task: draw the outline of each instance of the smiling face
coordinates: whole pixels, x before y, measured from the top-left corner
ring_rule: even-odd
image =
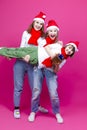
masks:
[[[58,30],[55,28],[51,28],[53,29],[49,29],[48,31],[48,35],[53,41],[58,35]]]
[[[65,47],[65,51],[66,55],[67,55],[71,56],[74,52],[73,49],[74,48],[73,45],[68,45]]]
[[[36,20],[35,19],[33,26],[36,31],[42,30],[40,29],[42,28],[44,23],[42,21]]]

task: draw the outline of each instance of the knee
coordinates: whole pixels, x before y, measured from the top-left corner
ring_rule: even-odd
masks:
[[[39,98],[41,92],[39,88],[33,88],[32,95],[32,100],[37,100],[35,99]]]
[[[51,93],[50,98],[51,96],[51,100],[56,101],[54,100],[59,100],[58,94],[54,93]]]

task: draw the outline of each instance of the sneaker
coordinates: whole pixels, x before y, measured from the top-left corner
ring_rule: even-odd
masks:
[[[14,112],[14,118],[19,119],[20,117],[20,110],[19,109],[15,109]]]
[[[56,114],[57,122],[59,123],[63,123],[63,119],[61,115],[58,113]]]
[[[41,106],[40,107],[39,105],[38,110],[43,113],[48,113],[48,110]]]
[[[34,122],[35,118],[35,114],[37,114],[35,112],[31,112],[29,116],[28,117],[28,121],[33,122]]]

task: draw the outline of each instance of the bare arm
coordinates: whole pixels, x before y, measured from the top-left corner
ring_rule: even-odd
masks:
[[[61,44],[59,45],[63,46],[63,41],[60,41],[59,39],[58,44]]]
[[[52,59],[56,56],[56,52],[55,54],[53,54],[49,45],[48,45],[44,47],[46,51],[51,58]]]
[[[52,59],[57,55],[59,54],[55,52],[56,53],[52,53],[51,49],[50,44],[44,47],[46,51],[51,58]],[[63,44],[63,41],[58,41],[57,44],[59,44],[62,48]],[[54,42],[53,44],[55,44]]]

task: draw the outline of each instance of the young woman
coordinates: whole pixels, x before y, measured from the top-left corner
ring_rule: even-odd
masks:
[[[38,85],[41,81],[41,84],[45,75],[46,79],[46,81],[48,89],[48,91],[49,93],[52,106],[52,109],[54,114],[56,118],[58,123],[63,123],[63,119],[60,113],[60,106],[58,94],[57,89],[58,88],[57,75],[54,71],[53,73],[53,69],[49,68],[46,68],[42,69],[37,69],[39,70],[35,71],[35,75],[34,78],[35,76],[38,77],[34,79],[34,83],[33,92],[32,99],[31,112],[28,118],[29,121],[33,121],[35,120],[35,116],[38,110],[38,106],[40,95],[42,88],[40,87],[38,87]],[[65,63],[67,58],[69,57],[67,56],[72,56],[76,50],[71,44],[76,45],[72,43],[69,45],[68,45],[65,47],[61,49],[60,49],[62,53],[63,50],[63,54],[62,58],[64,59],[60,59],[63,61],[60,63],[59,64],[59,66],[57,70],[61,68]],[[44,62],[48,64],[46,65],[49,65],[49,59],[47,59],[48,62]],[[57,62],[55,63],[55,59],[54,61],[55,65],[59,62]],[[55,45],[54,43],[53,45]]]
[[[35,78],[34,79],[34,83],[31,105],[31,112],[28,118],[29,121],[33,121],[35,120],[35,116],[38,110],[38,106],[41,92],[42,88],[42,85],[41,87],[44,77],[46,77],[46,81],[48,89],[48,91],[49,93],[52,106],[53,113],[54,113],[58,123],[63,123],[63,119],[60,113],[60,106],[58,94],[57,90],[58,86],[57,77],[59,76],[56,74],[59,69],[63,66],[66,61],[65,49],[64,48],[66,47],[62,48],[63,45],[62,42],[58,40],[59,31],[59,27],[57,23],[53,20],[50,20],[48,23],[46,32],[46,36],[44,40],[42,41],[44,42],[41,41],[43,44],[46,50],[49,55],[49,58],[46,58],[43,63],[46,64],[47,68],[46,67],[41,69],[37,69],[36,67],[36,70],[34,72],[34,77],[37,77]],[[57,55],[57,53],[61,54],[62,52],[65,58],[63,60],[63,56],[61,56],[61,57],[63,61],[60,65],[56,64],[55,60],[59,58],[54,58],[54,61],[53,62],[49,62],[52,61],[49,59],[51,59],[55,56],[55,52]],[[52,51],[52,48],[50,45],[51,44],[53,43],[56,45],[52,45],[55,47],[53,47],[54,49],[53,50],[56,50],[56,52],[50,51],[50,48]],[[71,43],[75,46],[75,50],[77,50],[77,48],[78,42],[75,42],[74,45],[72,41]],[[52,68],[49,68],[49,66],[51,67],[52,64],[53,66]],[[44,55],[44,53],[42,57],[46,56]],[[40,62],[40,64],[42,60],[41,58]],[[54,64],[51,63],[55,63],[55,67]],[[40,65],[43,66],[43,64]],[[54,43],[58,43],[56,44]],[[58,63],[58,60],[57,61]]]
[[[21,94],[23,90],[23,86],[25,74],[27,73],[28,77],[28,80],[32,91],[33,85],[33,76],[34,66],[25,62],[25,59],[17,59],[17,60],[14,66],[14,117],[16,118],[20,118],[20,104]],[[33,20],[31,25],[30,25],[28,29],[23,32],[22,38],[20,46],[21,48],[23,47],[27,47],[25,48],[32,46],[38,46],[38,39],[39,41],[42,36],[43,38],[44,32],[44,26],[46,14],[45,14],[42,12],[41,12],[35,16]],[[43,108],[44,107],[39,106],[39,110],[43,112],[47,112],[49,111]]]

